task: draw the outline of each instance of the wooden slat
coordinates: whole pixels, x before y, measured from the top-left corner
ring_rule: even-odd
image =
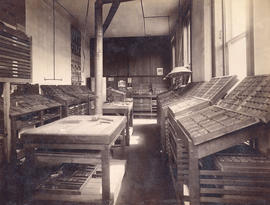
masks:
[[[200,179],[200,184],[204,184],[219,185],[237,185],[254,186],[263,186],[270,185],[270,181],[267,181],[263,179],[257,179],[253,178],[249,179],[242,179],[239,178],[235,179]]]
[[[244,190],[246,189],[237,189],[237,187],[234,188],[236,189],[229,190],[229,187],[226,187],[226,189],[218,188],[201,188],[200,191],[201,194],[214,194],[231,195],[236,195],[241,196],[239,195],[250,196],[261,196],[266,199],[266,198],[270,199],[270,190],[266,188],[254,187],[249,187],[251,188]]]
[[[0,44],[0,50],[1,50],[7,53],[11,53],[13,55],[21,56],[28,59],[30,56],[30,52],[28,51],[18,51],[15,49],[11,48],[11,49],[6,46],[4,46]]]
[[[28,44],[29,42],[29,38],[24,34],[25,36],[23,37],[22,35],[18,35],[15,33],[16,31],[16,29],[14,33],[13,31],[12,33],[12,29],[4,31],[1,28],[0,31],[0,35],[4,36],[8,38],[13,39],[17,41],[22,42]]]
[[[29,62],[30,60],[30,56],[26,56],[22,54],[18,54],[17,52],[9,51],[5,49],[1,49],[1,46],[0,48],[0,54],[5,56],[8,57],[12,57],[21,59],[25,60]]]
[[[16,66],[8,65],[9,66],[5,65],[1,65],[3,63],[0,63],[0,68],[0,69],[14,71],[20,71],[27,72],[31,73],[31,69],[30,67],[26,68],[28,67],[24,67],[18,66],[20,67]]]
[[[31,61],[24,59],[22,59],[17,57],[11,56],[7,56],[5,53],[1,52],[0,53],[0,59],[1,57],[4,58],[8,60],[16,61],[25,63],[29,63]]]
[[[246,171],[236,171],[238,170],[230,171],[222,171],[204,170],[200,170],[200,175],[203,176],[207,175],[212,176],[223,176],[230,177],[228,176],[235,177],[239,176],[246,177],[270,177],[270,173],[266,171],[258,171],[254,172]]]
[[[4,35],[1,35],[0,33],[0,39],[4,40],[5,41],[9,41],[7,42],[13,43],[19,45],[23,47],[29,48],[31,47],[27,44],[23,42],[18,41],[15,39],[10,38]]]
[[[24,52],[29,53],[32,51],[27,47],[21,46],[18,44],[5,41],[4,40],[0,38],[0,45],[1,47],[5,47],[10,49],[15,50],[19,52]]]
[[[239,198],[241,197],[235,198],[231,196],[230,198],[226,198],[210,197],[200,197],[200,202],[203,203],[222,203],[239,204],[244,204],[242,205],[253,203],[265,205],[267,202],[267,200],[265,200],[260,197],[254,197],[256,196],[249,197],[245,197]]]

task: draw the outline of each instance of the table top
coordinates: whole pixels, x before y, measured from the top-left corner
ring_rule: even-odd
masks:
[[[40,127],[27,130],[21,135],[21,137],[24,143],[37,144],[100,144],[110,144],[114,139],[121,131],[125,126],[126,120],[126,116],[100,116],[100,117],[88,115],[73,115],[75,116],[70,116]]]
[[[126,110],[131,111],[133,107],[133,102],[111,102],[109,103],[104,103],[103,106],[103,110],[110,109],[122,110],[122,109]]]

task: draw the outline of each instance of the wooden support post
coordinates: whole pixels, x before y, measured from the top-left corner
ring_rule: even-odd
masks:
[[[95,7],[95,34],[96,38],[95,57],[95,89],[96,93],[95,104],[95,114],[100,115],[102,115],[102,108],[103,104],[102,99],[102,87],[103,67],[103,30],[102,11],[102,0],[96,0]]]
[[[184,204],[183,198],[184,194],[183,185],[184,187],[184,177],[183,173],[180,173],[184,170],[183,167],[183,163],[175,162],[177,167],[177,177],[176,181],[177,185],[177,190],[178,194],[177,194],[180,199],[182,204]],[[175,154],[178,162],[178,159],[183,160],[183,149],[182,144],[178,143],[176,143],[177,149]],[[172,157],[173,156],[169,157],[172,158]],[[169,149],[168,151],[170,151]]]
[[[197,148],[192,145],[192,142],[189,142],[189,185],[190,201],[190,205],[200,205],[200,183],[199,167],[198,152]]]
[[[5,150],[8,164],[10,162],[11,158],[11,128],[10,111],[10,83],[5,81],[3,89],[4,105],[4,125],[5,143]]]
[[[105,146],[105,148],[106,149],[102,150],[102,193],[103,205],[109,205],[110,203],[110,162],[109,155],[110,153],[109,146]]]
[[[131,136],[129,128],[130,126],[129,127],[130,122],[131,118],[130,120],[130,114],[128,110],[126,114],[127,119],[126,126],[125,141],[125,145],[128,146],[129,146],[130,140],[130,134]]]
[[[105,20],[104,24],[103,25],[103,32],[105,33],[111,22],[114,16],[118,9],[119,8],[120,2],[119,0],[114,0],[112,4],[107,17]]]

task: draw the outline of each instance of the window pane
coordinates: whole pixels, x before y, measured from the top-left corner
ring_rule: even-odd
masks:
[[[233,38],[247,31],[247,13],[248,1],[246,0],[224,0],[225,11],[226,33],[226,40],[227,42]]]
[[[232,38],[244,32],[246,32],[247,28],[246,24],[247,12],[247,5],[248,1],[246,0],[232,0],[231,3],[232,15],[231,19],[232,23]]]
[[[237,75],[240,80],[244,78],[247,74],[247,70],[246,53],[246,37],[242,37],[244,38],[239,39],[236,41],[228,44],[228,52],[229,74],[232,75]]]

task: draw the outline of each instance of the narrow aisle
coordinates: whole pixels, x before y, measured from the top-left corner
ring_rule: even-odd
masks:
[[[159,139],[160,139],[158,127],[155,120],[151,119],[134,119],[134,131],[131,140],[131,145],[126,150],[126,156],[127,162],[126,173],[122,183],[122,185],[116,205],[172,205],[176,204],[175,194],[168,170],[161,160]]]

